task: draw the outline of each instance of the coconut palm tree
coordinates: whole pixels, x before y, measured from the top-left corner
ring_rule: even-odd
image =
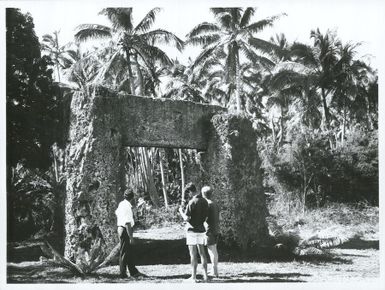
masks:
[[[302,124],[315,129],[320,126],[321,116],[319,109],[320,99],[316,86],[317,80],[310,69],[302,64],[291,61],[285,61],[277,64],[271,74],[264,79],[265,85],[267,88],[268,99],[266,104],[268,108],[276,107],[279,111],[280,116],[279,129],[278,144],[282,144],[285,139],[287,126],[296,126]]]
[[[136,94],[134,78],[133,67],[135,63],[138,83],[138,94],[142,96],[144,89],[142,73],[139,67],[139,60],[149,69],[152,67],[150,61],[158,61],[164,65],[170,64],[171,62],[166,53],[156,46],[159,44],[170,44],[175,46],[178,50],[182,50],[184,44],[179,38],[172,33],[161,29],[150,30],[160,9],[161,8],[152,8],[139,23],[135,27],[133,23],[133,8],[105,8],[99,13],[108,17],[111,23],[111,27],[97,24],[85,24],[78,26],[78,30],[74,37],[79,41],[83,41],[94,38],[98,39],[105,38],[114,39],[117,44],[115,52],[111,57],[108,65],[110,66],[122,56],[124,56],[126,61],[124,65],[128,71],[131,93]]]
[[[242,111],[242,102],[241,97],[242,91],[240,69],[243,60],[240,55],[244,55],[246,59],[254,63],[260,63],[269,69],[273,64],[267,55],[277,47],[269,42],[256,37],[256,34],[260,32],[265,28],[272,25],[281,15],[278,15],[263,19],[256,22],[251,22],[252,17],[257,9],[250,7],[245,9],[241,8],[211,8],[210,10],[214,15],[216,22],[214,23],[204,22],[198,25],[189,32],[187,43],[194,45],[201,45],[203,49],[194,62],[194,66],[203,63],[212,59],[224,59],[226,71],[226,81],[231,84],[235,88],[232,98],[236,103],[236,107],[238,111]]]
[[[103,69],[104,73],[108,73],[112,67],[126,67],[128,72],[129,93],[134,94],[143,95],[145,90],[145,84],[142,69],[144,68],[148,70],[150,75],[153,76],[154,63],[158,62],[162,65],[170,65],[171,61],[165,52],[156,46],[160,44],[170,44],[175,46],[179,50],[183,50],[184,42],[172,33],[161,29],[150,30],[160,9],[161,8],[154,8],[149,11],[139,23],[135,26],[133,22],[133,8],[105,8],[99,13],[108,17],[111,23],[111,27],[97,24],[84,24],[79,26],[75,38],[79,41],[83,41],[94,38],[108,38],[117,44],[112,48],[113,52],[109,58]],[[144,148],[139,148],[139,153],[142,161],[146,166],[146,178],[150,195],[155,206],[159,204],[152,174],[153,170],[148,151]],[[135,84],[133,67],[135,67],[136,78],[137,82]],[[125,63],[121,63],[122,58],[125,58]],[[127,83],[123,80],[122,84]]]
[[[321,97],[323,112],[323,122],[326,130],[328,129],[330,124],[330,112],[328,103],[328,99],[330,99],[335,91],[336,77],[336,73],[335,66],[337,65],[339,58],[338,54],[341,43],[334,32],[328,31],[324,34],[321,33],[319,29],[311,31],[310,37],[313,41],[313,45],[311,46],[300,43],[294,43],[291,48],[292,50],[292,55],[294,60],[304,65],[310,70],[309,73],[312,74],[316,81],[315,85]]]
[[[194,70],[191,65],[191,59],[189,65],[185,65],[181,64],[178,60],[174,60],[172,66],[168,70],[168,81],[166,85],[166,90],[163,97],[168,98],[191,101],[196,102],[206,102],[202,94],[203,85],[203,81],[201,77],[204,73],[198,70]]]
[[[368,80],[368,76],[371,72],[371,68],[362,61],[355,58],[357,53],[356,49],[361,43],[348,43],[341,46],[339,50],[339,60],[335,67],[336,83],[336,87],[333,99],[331,105],[335,108],[337,112],[341,112],[342,125],[341,132],[341,143],[343,146],[346,130],[349,125],[347,122],[355,118],[359,121],[369,121],[367,109],[366,88],[366,84]]]

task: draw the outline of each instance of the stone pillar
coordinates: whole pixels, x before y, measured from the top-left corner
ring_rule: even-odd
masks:
[[[260,160],[258,156],[256,145],[256,135],[251,123],[248,119],[238,115],[224,113],[215,115],[211,120],[212,128],[208,149],[202,159],[204,169],[203,174],[203,178],[204,182],[213,188],[213,199],[219,204],[220,210],[220,226],[221,240],[228,245],[236,245],[243,249],[261,244],[268,240],[268,231],[266,222],[267,210],[262,184],[262,176],[260,170]]]
[[[87,92],[78,92],[74,94],[71,105],[71,121],[67,151],[66,165],[67,179],[65,211],[66,220],[65,225],[66,238],[65,243],[65,256],[82,268],[85,273],[91,271],[102,262],[118,242],[116,231],[116,218],[114,212],[122,195],[124,184],[123,174],[121,134],[110,125],[111,119],[115,117],[97,111],[103,109],[94,105],[95,92],[91,89]]]

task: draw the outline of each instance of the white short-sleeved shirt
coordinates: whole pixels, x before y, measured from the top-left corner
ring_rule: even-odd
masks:
[[[132,228],[135,224],[133,216],[132,206],[130,202],[126,200],[124,200],[120,202],[117,209],[116,209],[115,213],[117,217],[117,226],[121,226],[126,227],[124,226],[128,223],[132,224],[131,225]]]

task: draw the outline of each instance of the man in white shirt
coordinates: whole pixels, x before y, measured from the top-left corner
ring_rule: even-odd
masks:
[[[139,277],[144,275],[139,272],[135,266],[134,262],[133,251],[132,245],[134,244],[133,232],[134,220],[131,201],[132,202],[134,198],[134,194],[132,190],[126,190],[124,193],[124,200],[120,202],[118,207],[115,212],[117,219],[118,234],[120,242],[120,254],[119,258],[120,272],[120,278],[128,278],[126,271],[127,266],[131,277]]]

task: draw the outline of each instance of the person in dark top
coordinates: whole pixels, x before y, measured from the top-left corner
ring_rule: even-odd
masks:
[[[212,272],[215,277],[218,278],[218,256],[217,245],[219,230],[219,208],[217,204],[212,201],[212,189],[208,186],[204,186],[201,191],[203,196],[208,202],[208,217],[205,224],[206,228],[206,236],[205,243],[208,249],[208,252],[211,260],[212,266]]]
[[[179,209],[180,214],[187,223],[186,228],[186,243],[188,246],[190,255],[192,270],[192,276],[188,279],[196,283],[196,276],[198,261],[198,253],[199,253],[204,271],[203,277],[206,282],[208,280],[207,269],[207,259],[204,248],[205,234],[206,228],[205,230],[204,223],[208,216],[208,202],[203,197],[201,193],[197,193],[195,185],[190,182],[184,189],[186,194],[192,193],[193,197],[188,203],[186,209],[183,209],[181,206]]]

